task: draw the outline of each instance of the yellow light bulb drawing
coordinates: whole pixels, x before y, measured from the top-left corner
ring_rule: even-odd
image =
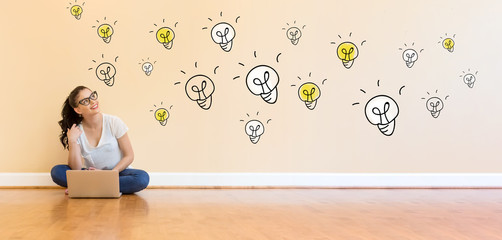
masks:
[[[342,60],[343,65],[348,69],[352,66],[355,59],[357,58],[358,54],[358,49],[356,45],[354,43],[350,42],[343,42],[338,46],[337,50],[337,54],[339,59]]]
[[[99,26],[97,30],[98,35],[102,38],[105,43],[109,43],[111,40],[111,36],[113,35],[114,31],[111,25],[107,24],[103,24]]]
[[[164,47],[169,50],[171,49],[173,45],[173,41],[175,37],[174,31],[170,28],[166,27],[163,27],[159,29],[156,34],[157,41],[162,44],[163,44]]]
[[[299,96],[300,99],[304,102],[308,109],[312,110],[316,107],[317,101],[321,94],[319,87],[315,84],[311,82],[309,82],[302,85],[301,85],[298,92]]]
[[[75,5],[71,7],[70,11],[73,16],[78,20],[81,18],[81,15],[83,11],[82,7],[78,5]]]
[[[443,40],[443,47],[449,51],[449,52],[453,52],[454,51],[454,47],[455,43],[454,43],[453,39],[449,38],[447,38]]]
[[[155,114],[155,119],[163,126],[165,126],[169,117],[169,115],[168,111],[164,108],[160,108],[156,110],[154,114]]]

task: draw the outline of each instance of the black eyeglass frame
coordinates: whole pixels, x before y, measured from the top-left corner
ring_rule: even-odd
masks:
[[[89,105],[91,100],[95,100],[98,98],[98,94],[97,91],[93,91],[89,97],[81,99],[78,103],[84,106],[88,106]]]

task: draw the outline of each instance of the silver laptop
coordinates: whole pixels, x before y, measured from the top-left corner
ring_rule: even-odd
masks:
[[[119,175],[118,171],[112,170],[69,170],[65,173],[67,174],[68,192],[70,198],[119,198],[121,195],[119,185]]]

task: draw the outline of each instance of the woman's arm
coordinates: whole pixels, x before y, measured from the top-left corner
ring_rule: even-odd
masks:
[[[122,158],[119,162],[113,169],[114,170],[121,171],[125,169],[133,162],[134,158],[134,154],[130,140],[127,133],[125,133],[122,137],[118,139],[118,141],[119,147],[122,153]]]
[[[73,124],[70,130],[69,128],[67,132],[68,140],[68,147],[69,151],[68,160],[68,164],[72,170],[80,170],[82,167],[82,163],[81,150],[79,145],[77,142],[78,137],[81,135],[82,131],[76,124]]]

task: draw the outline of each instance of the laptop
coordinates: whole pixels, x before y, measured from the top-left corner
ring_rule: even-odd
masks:
[[[121,195],[119,185],[119,175],[118,171],[114,170],[68,170],[66,173],[67,177],[68,189],[68,193],[70,198],[120,198]]]

